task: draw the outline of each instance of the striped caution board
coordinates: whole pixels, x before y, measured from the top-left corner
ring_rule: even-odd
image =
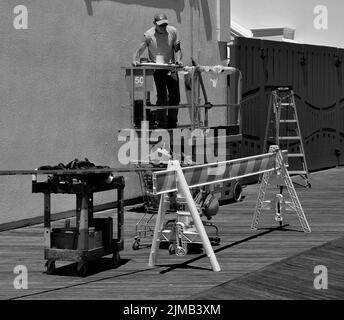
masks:
[[[189,188],[193,188],[221,182],[229,181],[264,173],[278,170],[279,168],[276,161],[276,153],[269,153],[261,155],[255,156],[216,163],[195,166],[185,167],[182,168],[183,173]],[[175,170],[164,170],[153,173],[153,193],[157,195],[160,194],[177,191],[177,180]],[[286,166],[287,164],[287,151],[282,151],[283,161]]]

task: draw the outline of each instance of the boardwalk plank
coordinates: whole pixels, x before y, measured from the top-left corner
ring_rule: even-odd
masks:
[[[342,237],[319,247],[313,248],[297,255],[267,266],[257,271],[233,280],[206,291],[193,296],[194,299],[214,299],[218,300],[225,299],[312,299],[316,300],[323,299],[338,299],[342,300],[344,297],[344,237]],[[314,274],[314,268],[318,265],[322,265],[327,267],[328,271],[328,289],[324,290],[316,290],[313,283],[314,279],[318,274]]]

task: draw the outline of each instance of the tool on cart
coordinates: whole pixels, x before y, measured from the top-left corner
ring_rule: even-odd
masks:
[[[87,262],[111,254],[114,267],[120,266],[120,258],[119,251],[123,250],[123,232],[124,216],[123,197],[125,184],[123,176],[113,177],[110,167],[106,173],[107,168],[95,168],[102,170],[101,173],[90,172],[92,166],[87,159],[82,165],[87,166],[85,172],[81,169],[77,174],[73,172],[76,171],[75,160],[71,175],[61,166],[61,174],[59,174],[56,167],[53,168],[54,174],[48,177],[47,181],[37,182],[37,174],[33,174],[32,179],[32,193],[44,193],[44,256],[47,261],[46,264],[47,273],[52,275],[55,271],[55,261],[72,261],[76,263],[73,266],[73,273],[80,276],[86,276],[88,271],[87,268]],[[65,227],[61,228],[51,228],[51,194],[76,194],[76,223],[74,227],[70,227],[70,220],[66,221]],[[107,191],[117,189],[117,217],[99,218],[93,217],[93,193],[98,192]],[[117,220],[117,234],[115,240],[113,237],[114,221]],[[41,170],[49,170],[45,165]]]

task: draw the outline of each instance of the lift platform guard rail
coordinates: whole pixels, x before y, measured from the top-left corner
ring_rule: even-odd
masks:
[[[241,123],[240,114],[242,83],[242,74],[240,70],[233,67],[227,67],[219,65],[215,66],[204,66],[200,65],[194,66],[183,66],[172,64],[142,63],[140,66],[121,67],[125,70],[126,86],[128,92],[129,90],[133,111],[134,109],[134,101],[137,100],[137,95],[140,93],[143,104],[143,110],[142,121],[147,121],[147,110],[168,109],[174,109],[189,108],[191,117],[191,128],[201,127],[197,122],[196,116],[199,109],[204,109],[204,116],[203,127],[205,128],[209,126],[208,113],[211,108],[222,107],[228,107],[226,108],[236,107],[238,110],[237,124]],[[147,103],[150,99],[150,92],[153,88],[153,74],[155,70],[162,70],[184,71],[190,75],[191,83],[191,100],[189,104],[181,104],[174,106],[162,106],[148,105]],[[203,104],[199,104],[195,95],[199,82],[199,78],[202,73],[210,73],[217,76],[221,74],[233,75],[238,74],[237,89],[237,99],[236,103],[232,104],[228,101],[224,104],[212,104],[207,101]],[[199,97],[199,92],[196,96]]]

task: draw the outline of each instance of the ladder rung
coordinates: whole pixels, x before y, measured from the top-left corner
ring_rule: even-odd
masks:
[[[307,172],[305,171],[288,171],[289,174],[300,174],[298,175],[303,174],[307,174]]]
[[[292,103],[281,103],[281,106],[294,106],[294,104]]]
[[[304,157],[304,154],[302,153],[297,153],[293,154],[288,154],[288,157]]]
[[[283,119],[285,120],[280,120],[280,123],[297,123],[297,120],[295,119]]]
[[[282,137],[279,137],[280,140],[301,140],[301,137],[297,136],[286,136]]]

